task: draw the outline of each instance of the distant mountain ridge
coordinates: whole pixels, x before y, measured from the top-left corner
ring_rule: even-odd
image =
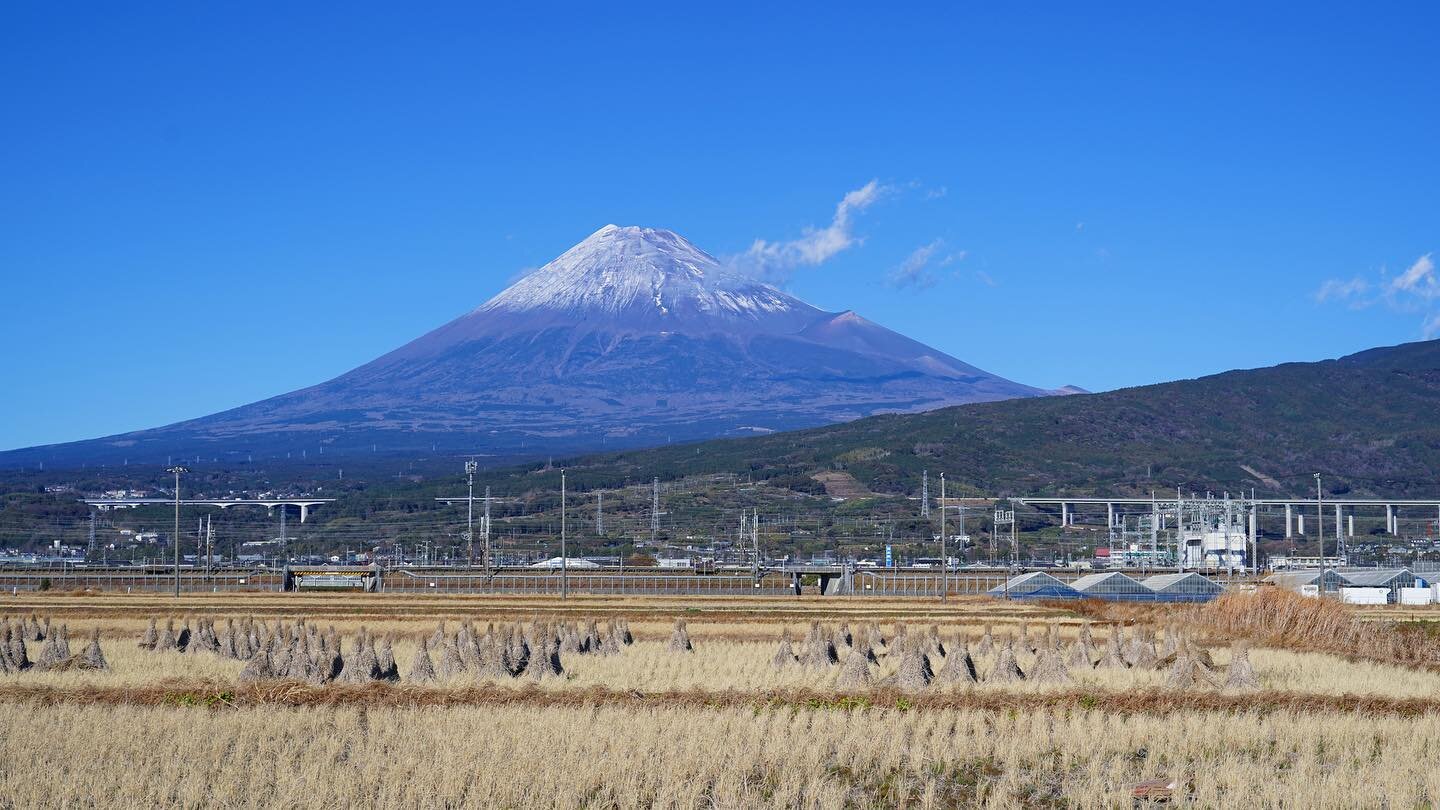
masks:
[[[373,361],[327,382],[199,419],[109,438],[0,453],[2,464],[153,462],[169,456],[235,459],[305,453],[475,453],[509,457],[771,432],[843,421],[881,412],[911,412],[960,403],[1052,394],[999,377],[848,312],[830,313],[729,268],[676,233],[659,229],[608,225],[474,310]]]

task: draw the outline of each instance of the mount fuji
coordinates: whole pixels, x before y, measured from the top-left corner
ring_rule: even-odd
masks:
[[[155,429],[0,454],[2,464],[155,462],[170,457],[236,458],[367,453],[486,454],[510,458],[771,432],[845,421],[880,412],[913,412],[955,404],[1057,393],[1011,382],[869,321],[852,311],[830,313],[731,269],[682,237],[667,230],[607,225],[548,264],[530,273],[478,308],[387,354],[327,382],[219,413]]]

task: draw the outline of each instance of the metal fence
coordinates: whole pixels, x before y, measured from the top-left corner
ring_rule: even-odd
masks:
[[[0,592],[17,592],[96,590],[124,593],[169,593],[175,590],[175,575],[140,571],[107,570],[89,571],[72,569],[68,571],[0,571]],[[208,575],[202,572],[181,572],[180,591],[190,593],[213,592],[277,592],[282,590],[283,578],[281,572],[227,572]]]
[[[765,595],[769,596],[793,593],[788,577],[764,576],[758,584],[751,576],[717,575],[669,575],[569,573],[565,585],[571,593],[603,595]],[[515,574],[461,574],[402,570],[385,572],[380,591],[395,593],[526,594],[557,595],[562,592],[562,578],[559,572]]]

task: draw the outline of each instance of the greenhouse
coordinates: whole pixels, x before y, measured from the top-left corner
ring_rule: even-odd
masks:
[[[1086,595],[1067,585],[1055,577],[1042,572],[1032,572],[1013,577],[1002,585],[992,588],[989,592],[992,596],[1011,599],[1084,599]]]
[[[1151,598],[1156,601],[1179,602],[1201,602],[1208,601],[1223,593],[1224,589],[1222,585],[1195,573],[1183,573],[1156,575],[1147,578],[1141,583],[1156,595]]]
[[[1155,593],[1140,582],[1121,572],[1108,572],[1086,575],[1070,583],[1070,587],[1082,593],[1088,598],[1097,598],[1107,600],[1143,601],[1153,599]]]
[[[1304,570],[1302,571],[1289,571],[1277,573],[1265,578],[1267,583],[1299,593],[1318,593],[1322,572],[1318,570]],[[1333,569],[1327,569],[1324,573],[1324,592],[1335,593],[1341,588],[1351,584],[1338,572]]]
[[[1386,588],[1391,591],[1392,601],[1397,600],[1399,589],[1417,587],[1417,577],[1408,569],[1376,569],[1344,571],[1339,574],[1345,580],[1340,584],[1362,588]]]

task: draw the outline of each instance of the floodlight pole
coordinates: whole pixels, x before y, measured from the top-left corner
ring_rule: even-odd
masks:
[[[562,498],[561,531],[561,591],[562,599],[568,598],[568,573],[566,509],[566,473],[562,468],[561,475],[561,494]]]
[[[940,512],[940,536],[941,588],[940,598],[943,603],[947,600],[948,583],[947,532],[946,510],[946,491],[945,474],[942,470],[940,476],[941,497]]]
[[[474,558],[473,527],[473,478],[478,466],[477,462],[470,460],[465,463],[464,468],[467,475],[467,484],[468,488],[467,499],[467,527],[465,535],[467,542],[467,568],[473,569]]]
[[[179,525],[180,503],[180,476],[189,470],[182,466],[175,466],[166,470],[174,475],[174,532],[172,538],[172,542],[174,546],[174,595],[177,599],[180,595],[180,530]]]
[[[1317,472],[1314,476],[1316,484],[1317,500],[1317,524],[1316,528],[1321,566],[1321,574],[1319,586],[1319,596],[1323,598],[1326,579],[1327,567],[1324,552],[1324,546],[1322,490],[1321,474]]]

